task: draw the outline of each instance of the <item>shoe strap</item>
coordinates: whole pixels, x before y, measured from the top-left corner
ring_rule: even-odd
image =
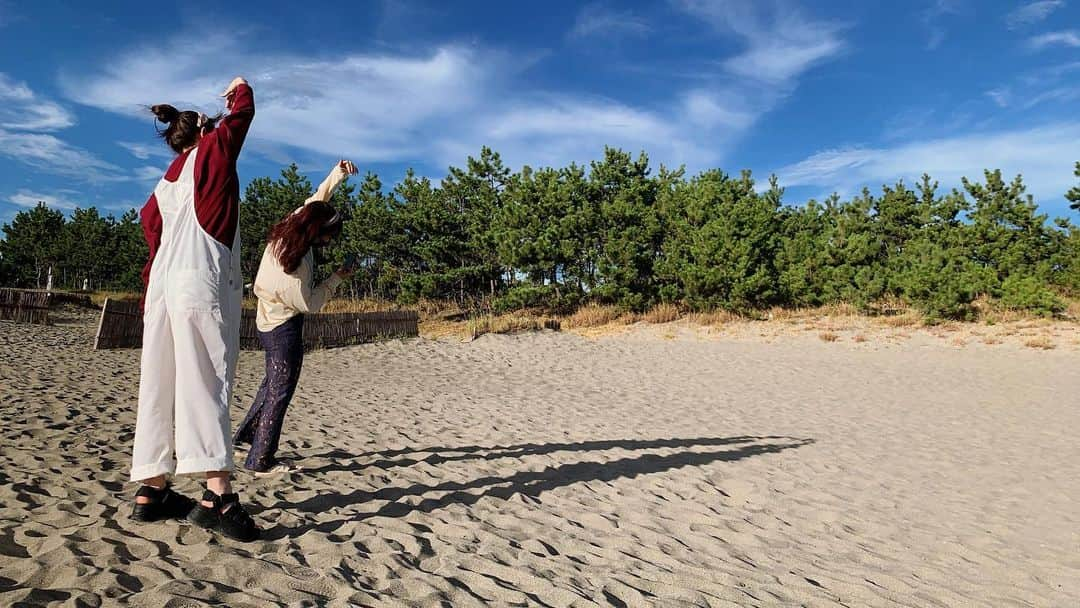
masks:
[[[237,493],[230,493],[219,495],[208,489],[204,491],[202,500],[213,504],[213,508],[220,514],[225,505],[236,503],[239,507],[239,497]]]
[[[226,512],[220,514],[221,517],[230,520],[235,524],[244,529],[251,529],[255,527],[254,521],[242,506],[237,502]]]
[[[141,497],[154,499],[158,499],[170,492],[170,485],[167,483],[163,488],[159,489],[144,484],[136,491],[136,497]]]

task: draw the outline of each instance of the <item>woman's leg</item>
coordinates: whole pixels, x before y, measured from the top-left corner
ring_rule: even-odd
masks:
[[[259,338],[265,353],[265,367],[264,376],[253,402],[244,419],[239,426],[233,438],[234,445],[249,444],[253,443],[260,413],[266,399],[267,387],[271,372],[273,357],[266,338],[270,333],[259,332]]]
[[[140,369],[139,393],[131,472],[131,479],[156,488],[164,487],[164,475],[175,471],[174,429],[175,373],[174,344],[169,315],[162,303],[147,303],[147,310],[144,316],[144,333]]]
[[[273,466],[284,418],[299,379],[303,360],[303,316],[298,315],[272,331],[268,339],[268,353],[273,352],[273,360],[268,370],[266,392],[264,402],[261,408],[252,446],[245,462],[245,468],[256,471],[264,471]]]

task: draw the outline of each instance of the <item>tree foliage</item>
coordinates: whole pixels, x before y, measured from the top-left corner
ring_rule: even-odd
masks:
[[[866,307],[885,298],[903,300],[933,318],[970,318],[978,297],[994,298],[1004,305],[1050,315],[1063,310],[1062,295],[1080,293],[1080,228],[1065,218],[1051,222],[1038,209],[1020,177],[1007,182],[999,171],[985,171],[981,181],[963,180],[962,189],[943,193],[928,175],[913,187],[901,182],[843,200],[838,195],[789,206],[775,177],[759,187],[747,171],[735,177],[715,169],[687,177],[682,170],[651,169],[648,158],[611,148],[588,166],[509,170],[495,152],[485,147],[462,167],[451,167],[439,184],[410,172],[390,189],[373,173],[336,191],[333,203],[345,217],[343,238],[317,255],[317,274],[329,274],[349,253],[358,255],[362,263],[348,286],[352,295],[412,302],[424,299],[454,300],[465,306],[567,310],[587,301],[609,303],[634,311],[665,301],[689,308],[746,310],[768,306],[813,306],[842,301]],[[135,210],[118,219],[100,216],[94,208],[76,210],[69,218],[42,205],[19,213],[4,229],[5,239],[0,242],[0,279],[6,284],[43,287],[50,267],[64,286],[137,289],[146,251]],[[242,266],[247,284],[254,279],[270,227],[301,204],[312,193],[312,183],[292,165],[277,178],[257,178],[248,185],[241,203]],[[1066,194],[1075,209],[1080,203],[1079,185]]]

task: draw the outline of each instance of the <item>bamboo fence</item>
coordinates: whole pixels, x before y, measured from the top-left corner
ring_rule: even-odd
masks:
[[[310,314],[305,315],[303,340],[306,349],[329,348],[369,342],[374,340],[401,337],[414,337],[418,335],[418,315],[416,311],[384,311],[386,312]],[[107,299],[103,307],[95,342],[95,349],[136,348],[141,346],[143,325],[139,302]],[[254,310],[245,309],[242,314],[240,330],[240,348],[246,350],[260,350]]]

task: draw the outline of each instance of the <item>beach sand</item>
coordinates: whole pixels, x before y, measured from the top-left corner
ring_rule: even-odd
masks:
[[[965,346],[918,332],[904,340],[828,341],[814,332],[761,339],[652,328],[599,338],[549,332],[461,341],[416,339],[309,353],[285,427],[281,456],[295,458],[305,471],[271,479],[238,473],[237,486],[267,533],[258,543],[241,544],[177,523],[138,524],[128,519],[134,486],[126,482],[135,417],[139,351],[91,351],[94,315],[74,313],[53,328],[0,322],[0,606],[137,606],[484,606],[1080,606],[1080,368],[1075,347],[1042,350],[1011,344]],[[242,353],[232,420],[238,423],[261,380],[262,352]],[[182,479],[177,488],[193,497],[200,492],[196,480]]]

